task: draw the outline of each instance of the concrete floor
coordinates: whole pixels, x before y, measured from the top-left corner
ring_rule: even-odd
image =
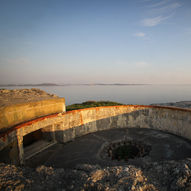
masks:
[[[65,144],[56,144],[50,147],[26,161],[27,166],[35,167],[40,165],[44,165],[59,168],[61,167],[66,168],[72,168],[79,164],[98,164],[103,167],[108,166],[120,165],[131,164],[138,166],[143,166],[145,163],[150,162],[165,160],[180,160],[186,158],[191,158],[191,143],[188,141],[177,136],[159,131],[147,129],[133,128],[125,128],[121,129],[115,129],[102,131],[90,134],[77,138],[73,141]],[[132,140],[144,142],[144,144],[151,145],[152,148],[148,156],[142,158],[132,159],[127,162],[110,160],[105,160],[101,158],[99,153],[104,145],[111,142],[118,140],[124,139],[128,140]]]

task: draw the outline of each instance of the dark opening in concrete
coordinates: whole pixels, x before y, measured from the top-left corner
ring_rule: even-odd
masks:
[[[55,142],[52,137],[51,133],[47,133],[46,131],[42,131],[45,129],[41,129],[37,130],[24,136],[23,139],[24,154],[24,158],[27,159],[31,158],[31,157],[52,145],[56,143]]]
[[[23,137],[23,146],[26,147],[34,143],[35,142],[43,139],[43,134],[41,129],[38,130],[28,134]]]
[[[121,142],[117,142],[109,144],[106,149],[108,157],[109,157],[113,160],[122,160],[129,161],[127,160],[132,159],[146,156],[147,155],[148,155],[151,149],[151,146],[147,145],[144,144],[139,142],[133,141],[119,141]]]

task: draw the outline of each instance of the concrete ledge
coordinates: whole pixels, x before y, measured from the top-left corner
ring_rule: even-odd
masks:
[[[0,132],[6,131],[8,129],[12,127],[21,123],[25,122],[44,116],[56,113],[60,113],[65,112],[65,99],[63,98],[58,98],[54,99],[50,99],[41,101],[32,102],[28,103],[17,104],[3,107],[0,108]]]

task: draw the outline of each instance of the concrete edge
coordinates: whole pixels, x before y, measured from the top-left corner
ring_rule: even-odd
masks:
[[[107,106],[97,107],[87,108],[75,110],[70,111],[63,113],[57,113],[41,117],[40,117],[36,119],[30,120],[30,121],[19,124],[16,125],[9,129],[4,132],[0,133],[0,138],[6,137],[8,134],[14,131],[24,127],[27,126],[31,125],[37,122],[42,121],[46,119],[53,118],[59,116],[59,115],[62,116],[69,114],[76,113],[80,113],[82,111],[94,110],[98,110],[106,108],[126,108],[130,107],[137,108],[147,109],[151,108],[156,109],[167,109],[171,110],[176,111],[190,112],[191,114],[191,109],[187,109],[175,107],[165,106],[161,106],[153,105],[155,106],[145,105],[121,105],[117,106]],[[83,124],[83,121],[82,122]]]

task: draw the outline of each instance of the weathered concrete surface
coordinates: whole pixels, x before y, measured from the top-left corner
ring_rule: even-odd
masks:
[[[86,134],[108,129],[129,127],[132,128],[143,128],[154,129],[172,133],[176,135],[181,136],[190,140],[191,140],[191,110],[187,109],[173,108],[168,107],[152,106],[138,106],[130,105],[128,106],[110,106],[94,108],[90,108],[72,111],[61,114],[50,115],[46,117],[42,117],[17,126],[13,128],[9,131],[0,134],[0,150],[4,149],[12,142],[17,141],[18,148],[14,148],[19,150],[19,155],[20,163],[24,163],[23,137],[28,134],[34,131],[41,129],[46,133],[51,133],[54,140],[58,142],[64,143]]]
[[[170,160],[181,160],[186,158],[191,157],[191,143],[179,137],[160,131],[148,129],[134,128],[124,128],[122,129],[116,129],[101,131],[83,136],[75,139],[75,141],[69,142],[65,144],[58,144],[43,151],[27,161],[26,164],[32,167],[35,167],[41,165],[50,166],[58,168],[70,168],[74,167],[79,164],[84,164],[99,165],[103,167],[110,166],[123,165],[128,164],[138,166],[143,166],[147,163],[152,162],[156,162]],[[100,156],[103,151],[104,144],[105,145],[119,140],[126,140],[128,141],[133,140],[138,142],[140,141],[147,145],[150,145],[152,149],[151,150],[148,156],[142,157],[144,158],[131,159],[127,162],[107,159],[104,159]]]
[[[18,124],[38,118],[42,116],[44,116],[56,113],[60,113],[65,112],[65,99],[63,98],[57,98],[55,99],[51,99],[33,102],[16,104],[8,106],[0,107],[0,132],[2,132]]]

